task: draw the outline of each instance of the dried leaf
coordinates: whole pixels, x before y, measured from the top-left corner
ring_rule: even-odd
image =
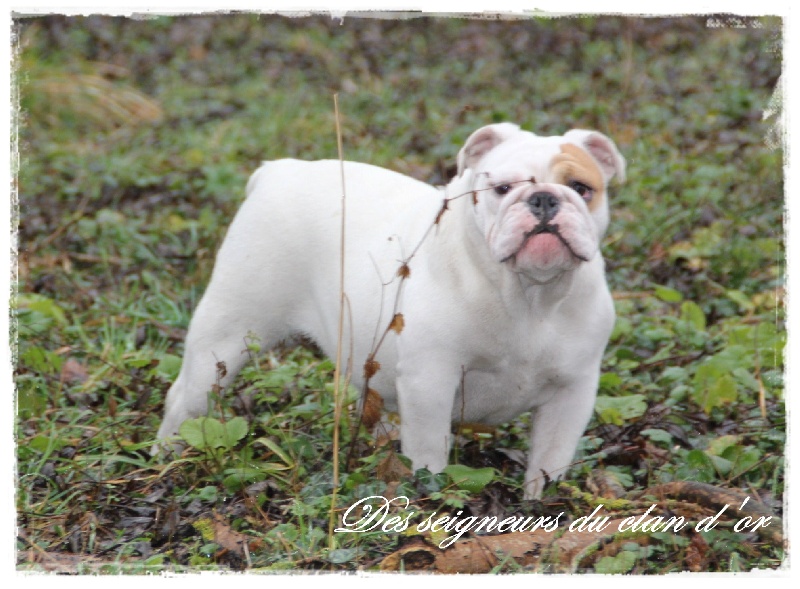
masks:
[[[82,383],[87,380],[89,375],[87,370],[79,361],[74,358],[69,358],[63,363],[60,378],[61,383],[66,384],[71,384]]]
[[[367,391],[362,412],[362,423],[364,424],[368,431],[371,431],[380,420],[382,415],[384,404],[383,398],[378,392],[370,388]]]
[[[399,425],[396,423],[392,423],[390,419],[390,414],[387,414],[385,419],[377,423],[373,432],[373,436],[375,437],[375,447],[380,448],[395,441],[399,441]]]
[[[397,274],[398,277],[403,278],[408,278],[410,275],[410,268],[407,263],[403,263],[398,269]]]
[[[214,542],[221,547],[238,553],[242,553],[244,544],[250,539],[245,535],[232,529],[222,515],[218,514],[214,514],[213,524],[214,530]]]
[[[449,206],[449,200],[445,199],[443,203],[442,207],[438,213],[434,221],[434,225],[438,225],[444,213],[448,210]]]
[[[534,567],[546,556],[551,572],[572,572],[578,569],[582,557],[589,547],[613,536],[623,519],[611,520],[604,531],[584,531],[561,534],[542,530],[508,533],[495,536],[481,536],[459,540],[445,550],[418,537],[385,558],[380,565],[381,571],[426,571],[447,574],[477,574],[488,573],[504,559],[513,559],[519,566]]]
[[[259,549],[262,545],[261,540],[252,538],[233,529],[228,523],[222,515],[216,513],[210,518],[206,517],[198,519],[193,523],[193,527],[200,533],[204,540],[208,541],[212,541],[222,548],[240,555],[244,554],[244,547],[246,543],[249,550],[254,550]]]
[[[386,487],[381,494],[385,498],[390,501],[397,497],[397,492],[400,486],[400,481],[392,481],[387,483]]]
[[[30,551],[29,562],[37,564],[40,570],[36,572],[44,572],[62,574],[76,574],[80,571],[84,572],[88,569],[96,567],[98,570],[101,565],[108,565],[108,562],[88,554],[69,554],[54,552],[47,552],[41,551]]]
[[[709,547],[707,542],[700,533],[694,533],[686,550],[685,561],[688,570],[692,572],[700,572],[707,569],[705,556]]]
[[[370,357],[365,361],[364,368],[364,375],[365,379],[368,379],[375,375],[380,369],[381,366],[379,362]]]
[[[390,322],[389,329],[394,331],[398,334],[400,334],[404,327],[404,318],[402,313],[396,313]]]
[[[667,259],[668,253],[662,244],[656,241],[651,246],[648,257],[648,262],[653,263],[661,262]]]
[[[411,476],[412,472],[401,460],[395,452],[390,452],[388,456],[376,466],[376,474],[379,479],[388,484],[389,483],[399,481],[407,477]]]

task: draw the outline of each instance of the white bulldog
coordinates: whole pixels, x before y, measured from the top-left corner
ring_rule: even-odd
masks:
[[[343,363],[352,352],[354,385],[363,385],[361,370],[394,315],[401,312],[405,328],[388,333],[375,357],[381,366],[370,382],[390,411],[399,410],[401,448],[417,468],[440,472],[447,464],[453,422],[500,424],[532,411],[529,460],[525,478],[525,497],[538,498],[546,481],[561,476],[568,467],[593,410],[603,352],[614,322],[614,307],[606,284],[599,244],[608,224],[607,185],[612,177],[624,178],[625,162],[612,141],[600,133],[573,129],[563,136],[539,137],[507,122],[483,127],[472,134],[458,155],[458,176],[442,190],[391,171],[360,163],[345,162],[346,209],[345,288],[349,316],[345,319]],[[249,357],[243,351],[247,336],[257,336],[265,349],[299,333],[312,338],[330,358],[336,356],[340,297],[339,292],[342,173],[339,161],[306,162],[288,159],[264,163],[250,178],[245,199],[220,249],[210,283],[190,323],[181,373],[167,395],[165,415],[157,437],[172,438],[185,419],[207,413],[209,390],[229,384]]]

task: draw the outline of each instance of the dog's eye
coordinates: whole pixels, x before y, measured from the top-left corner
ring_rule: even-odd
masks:
[[[495,185],[494,190],[498,195],[502,196],[506,194],[511,190],[511,186],[508,184],[502,184],[497,186],[496,187]]]
[[[569,185],[569,187],[579,194],[583,198],[587,201],[591,200],[594,192],[592,188],[585,184],[581,182],[576,181],[572,181]]]

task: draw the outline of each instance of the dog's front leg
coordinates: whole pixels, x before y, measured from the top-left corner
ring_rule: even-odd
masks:
[[[411,459],[414,470],[424,468],[436,473],[440,472],[447,466],[449,452],[452,440],[451,431],[452,412],[459,379],[458,370],[448,369],[446,362],[425,362],[416,364],[412,362],[413,370],[406,372],[399,366],[397,382],[398,402],[401,420],[400,433],[402,453]]]
[[[579,441],[584,432],[592,413],[596,396],[597,378],[593,377],[566,387],[559,387],[548,402],[538,407],[532,412],[529,456],[525,478],[524,495],[525,499],[535,499],[540,497],[546,482],[560,478],[567,470],[571,464]]]

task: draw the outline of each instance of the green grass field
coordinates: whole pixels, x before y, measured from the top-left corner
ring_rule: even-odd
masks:
[[[330,533],[328,519],[367,495],[408,496],[419,514],[462,512],[476,516],[545,516],[563,513],[562,524],[592,512],[600,503],[613,518],[641,514],[658,499],[658,515],[684,515],[693,525],[678,533],[608,534],[569,554],[552,548],[531,559],[499,555],[484,572],[617,572],[634,574],[771,569],[781,567],[786,417],[783,385],[784,309],[783,152],[773,119],[763,120],[783,65],[780,19],[634,18],[623,17],[495,19],[431,18],[393,19],[216,15],[137,20],[107,17],[41,17],[16,20],[15,88],[19,97],[18,257],[11,337],[15,343],[18,569],[92,573],[229,570],[260,572],[390,570],[390,554],[415,545],[431,559],[405,558],[401,567],[444,571],[436,533]],[[526,450],[526,416],[494,432],[461,435],[448,474],[411,473],[391,444],[375,449],[352,405],[338,425],[333,417],[333,363],[307,348],[264,351],[250,341],[251,362],[231,390],[213,404],[214,440],[187,433],[189,448],[177,461],[153,460],[147,452],[159,423],[165,394],[180,366],[185,328],[213,268],[214,254],[241,199],[248,176],[264,158],[337,158],[333,94],[338,92],[345,158],[381,165],[435,184],[445,183],[468,133],[487,123],[509,120],[540,134],[560,134],[573,127],[598,129],[614,139],[628,161],[628,182],[611,192],[612,222],[603,247],[619,319],[605,356],[597,408],[568,479],[550,484],[541,501],[524,502],[520,488],[524,468],[515,458]],[[745,497],[773,522],[759,531],[737,528],[733,511]],[[732,506],[712,531],[696,532],[693,524],[727,504]],[[339,426],[342,474],[333,495],[333,433]]]

